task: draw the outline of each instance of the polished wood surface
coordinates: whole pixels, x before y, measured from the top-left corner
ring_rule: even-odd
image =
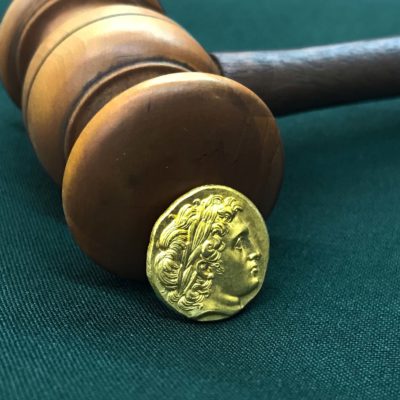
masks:
[[[160,12],[157,1],[71,1],[16,1],[6,15],[1,29],[0,72],[6,88],[16,103],[21,104],[28,133],[40,161],[52,178],[63,185],[63,204],[67,222],[78,245],[102,266],[122,276],[139,279],[145,278],[145,254],[152,227],[160,213],[177,197],[196,186],[207,184],[223,184],[238,189],[253,200],[267,216],[272,210],[280,189],[283,173],[283,150],[275,120],[265,103],[247,88],[229,79],[218,76],[221,71],[211,56],[180,26]],[[23,16],[26,27],[15,20],[16,15]]]
[[[49,36],[35,54],[26,76],[22,101],[25,123],[35,150],[43,166],[56,182],[61,183],[68,152],[79,132],[99,109],[115,96],[139,82],[162,74],[186,71],[197,71],[217,73],[218,69],[210,57],[188,33],[175,23],[164,16],[153,11],[131,6],[107,5],[94,13],[88,12],[78,15],[72,23],[79,28],[73,29],[71,20],[61,26],[58,31],[67,32],[59,41],[59,33]]]
[[[66,219],[76,240],[84,251],[104,267],[123,276],[140,279],[144,277],[145,255],[152,227],[157,219],[174,200],[193,188],[207,184],[220,184],[235,188],[251,199],[266,216],[272,209],[282,181],[283,163],[283,150],[275,120],[270,111],[255,94],[241,85],[225,78],[203,73],[181,73],[166,75],[138,84],[115,98],[102,108],[84,129],[72,150],[67,165],[63,183],[63,202]]]
[[[0,29],[0,74],[2,81],[14,102],[18,105],[20,104],[23,83],[26,71],[32,57],[44,38],[65,22],[81,12],[90,9],[95,9],[103,5],[116,3],[141,6],[162,12],[162,7],[157,0],[87,0],[83,1],[79,0],[13,0],[2,22]]]

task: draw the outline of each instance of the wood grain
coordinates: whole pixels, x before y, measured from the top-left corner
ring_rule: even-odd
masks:
[[[238,81],[251,89],[262,98],[277,116],[324,107],[362,101],[396,96],[400,95],[400,37],[394,37],[385,39],[353,42],[348,43],[292,50],[244,52],[234,53],[215,53],[214,57],[218,62],[225,76]]]

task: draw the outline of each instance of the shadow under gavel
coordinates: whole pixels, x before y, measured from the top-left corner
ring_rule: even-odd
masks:
[[[283,150],[274,116],[345,103],[394,96],[400,94],[400,38],[393,38],[295,50],[208,54],[183,28],[163,14],[160,4],[155,0],[96,0],[83,2],[74,0],[14,0],[5,15],[0,32],[0,73],[5,87],[16,104],[21,106],[28,133],[41,164],[57,183],[62,184],[64,209],[67,222],[75,239],[84,252],[105,268],[122,276],[138,279],[145,278],[145,253],[151,229],[157,218],[173,200],[194,187],[206,184],[220,184],[230,186],[248,196],[267,217],[275,204],[283,177]]]

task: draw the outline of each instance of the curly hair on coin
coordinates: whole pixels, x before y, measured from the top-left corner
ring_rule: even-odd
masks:
[[[223,274],[224,268],[221,262],[221,255],[225,247],[224,238],[228,231],[230,223],[238,213],[243,210],[242,205],[233,197],[224,197],[220,195],[212,195],[204,199],[196,199],[191,203],[183,206],[163,231],[157,244],[159,252],[155,260],[158,279],[169,302],[186,311],[201,309],[203,300],[210,295],[215,274]]]

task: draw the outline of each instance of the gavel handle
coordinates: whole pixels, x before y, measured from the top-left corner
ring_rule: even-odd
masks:
[[[225,76],[237,80],[257,93],[268,105],[274,114],[278,116],[330,106],[355,102],[391,97],[400,95],[400,37],[394,37],[385,39],[355,42],[291,50],[242,52],[234,53],[224,52],[212,54],[220,66]]]

